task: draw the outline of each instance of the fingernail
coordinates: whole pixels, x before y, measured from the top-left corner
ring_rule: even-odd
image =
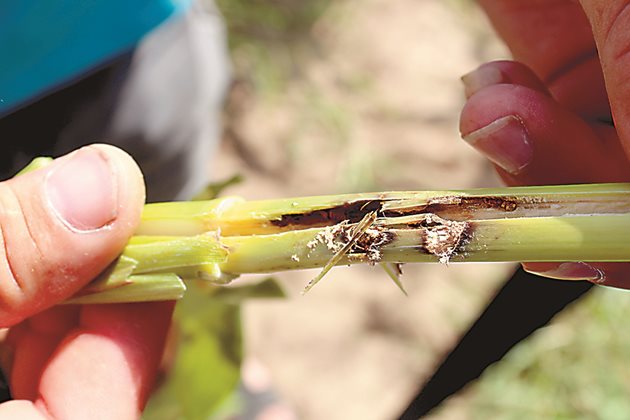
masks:
[[[605,279],[604,273],[600,270],[589,265],[589,264],[582,262],[561,263],[558,267],[548,271],[540,272],[528,271],[545,277],[562,280],[585,280],[596,283],[602,283]]]
[[[464,85],[465,95],[468,98],[481,89],[488,86],[503,83],[505,78],[502,72],[498,69],[494,67],[485,65],[487,66],[482,66],[473,71],[462,76],[461,79]]]
[[[511,174],[517,174],[530,163],[533,156],[533,148],[529,140],[527,130],[519,118],[513,115],[500,118],[485,126],[464,136],[463,139],[478,151],[487,157],[492,162]]]
[[[87,231],[98,229],[108,224],[116,218],[118,205],[116,177],[106,158],[97,150],[85,148],[76,152],[49,173],[46,182],[46,193],[50,204],[56,214],[64,224],[74,230]]]

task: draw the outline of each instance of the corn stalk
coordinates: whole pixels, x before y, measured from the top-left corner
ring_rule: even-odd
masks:
[[[111,302],[174,299],[181,297],[185,290],[184,281],[199,280],[214,284],[224,284],[244,273],[263,273],[319,267],[323,269],[310,286],[320,279],[332,266],[362,263],[383,265],[390,275],[397,264],[421,262],[538,261],[586,261],[613,262],[630,261],[630,184],[592,184],[586,185],[504,188],[454,191],[368,193],[258,201],[248,201],[234,197],[203,201],[146,204],[138,231],[120,257],[107,271],[69,302]]]

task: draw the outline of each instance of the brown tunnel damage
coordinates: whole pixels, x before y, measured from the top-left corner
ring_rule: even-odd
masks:
[[[531,201],[526,202],[522,199],[511,197],[485,196],[472,197],[466,196],[446,196],[429,200],[425,203],[413,206],[410,201],[384,197],[371,200],[358,200],[331,207],[303,213],[286,214],[270,222],[275,226],[287,229],[322,227],[326,228],[307,246],[312,249],[318,242],[324,244],[334,253],[338,252],[352,241],[352,245],[347,252],[349,257],[364,259],[371,263],[381,262],[382,248],[396,239],[396,231],[409,229],[419,233],[418,251],[435,256],[441,263],[447,263],[455,255],[462,253],[462,248],[469,242],[473,235],[473,224],[470,220],[477,214],[492,213],[502,214],[514,212],[523,204],[534,205]],[[357,236],[353,229],[371,213],[376,213],[376,220]]]
[[[422,241],[421,250],[438,257],[439,262],[447,264],[454,255],[458,254],[463,246],[468,243],[472,235],[472,228],[470,222],[464,221],[456,221],[444,219],[434,214],[426,214],[424,220],[418,223],[417,227]]]
[[[444,196],[431,199],[424,203],[416,205],[403,205],[394,208],[391,203],[402,203],[407,200],[388,198],[357,200],[331,207],[300,213],[288,213],[270,221],[273,226],[281,228],[306,228],[330,226],[345,221],[349,223],[359,223],[368,213],[376,212],[378,217],[386,217],[390,218],[426,214],[433,214],[443,219],[462,221],[474,218],[476,214],[482,213],[509,214],[522,207],[535,207],[540,208],[543,203],[524,197],[475,196]]]
[[[382,248],[386,245],[392,242],[395,238],[395,233],[387,227],[378,225],[373,222],[377,213],[374,211],[367,214],[360,220],[358,225],[351,225],[346,221],[327,227],[318,233],[314,240],[308,243],[307,247],[312,250],[319,243],[324,244],[329,250],[335,254],[340,253],[345,248],[349,257],[365,260],[371,264],[375,264],[381,261],[382,257]],[[366,222],[373,215],[375,216],[362,228],[362,223]]]
[[[304,213],[298,213],[284,214],[279,218],[271,221],[272,225],[279,227],[304,227],[304,228],[329,226],[346,221],[349,223],[357,223],[363,219],[368,213],[376,211],[378,216],[381,216],[380,212],[384,202],[383,200],[358,200],[329,208],[319,209]]]

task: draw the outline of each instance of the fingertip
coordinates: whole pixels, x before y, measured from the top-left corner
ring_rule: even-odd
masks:
[[[502,84],[487,87],[474,94],[466,103],[460,116],[460,130],[463,138],[492,161],[499,169],[500,176],[510,184],[531,185],[568,183],[609,182],[621,182],[629,178],[629,170],[626,158],[620,151],[618,142],[599,137],[604,131],[593,129],[599,125],[590,125],[547,95],[526,87],[515,85]],[[498,151],[504,155],[491,155]],[[506,120],[512,124],[503,124]]]
[[[35,420],[50,420],[50,417],[47,415],[45,410],[40,407],[36,407],[31,401],[23,400],[13,400],[0,404],[0,418],[5,419]]]
[[[122,230],[134,229],[139,224],[143,206],[146,197],[146,193],[143,175],[138,165],[132,157],[122,149],[106,144],[94,144],[82,148],[73,153],[84,151],[95,152],[99,155],[104,157],[112,168],[112,173],[116,183],[117,203],[116,214],[119,215],[113,223],[120,225]],[[127,236],[133,235],[133,230],[126,232]]]
[[[523,263],[523,269],[527,272],[552,279],[574,281],[589,281],[597,284],[605,278],[604,272],[591,264],[583,262],[544,263],[535,263]]]
[[[105,228],[109,230],[127,230],[129,226],[136,226],[139,221],[145,197],[145,191],[142,174],[137,164],[127,153],[115,147],[102,144],[96,144],[81,148],[56,160],[44,169],[43,179],[44,193],[50,208],[62,224],[72,231],[78,233],[87,233]],[[20,177],[11,181],[19,186],[24,180]],[[37,177],[33,182],[40,182]]]
[[[52,418],[91,418],[132,419],[139,418],[141,410],[138,404],[139,383],[144,379],[142,373],[135,371],[136,358],[126,352],[128,346],[121,345],[120,339],[115,339],[85,330],[76,330],[59,345],[55,353],[48,361],[40,377],[37,397],[34,404],[45,406]]]
[[[588,281],[600,286],[630,290],[630,279],[628,275],[630,271],[630,263],[620,262],[616,263],[598,262],[550,262],[546,263],[536,262],[522,263],[525,271],[544,277],[561,280],[576,281]]]
[[[44,404],[52,415],[62,418],[71,414],[78,418],[92,418],[90,414],[97,413],[103,418],[137,418],[146,403],[154,382],[165,342],[174,302],[152,302],[136,304],[88,305],[83,308],[78,328],[61,343],[44,368],[39,387],[39,401]]]
[[[461,80],[464,86],[464,92],[467,99],[480,90],[486,87],[507,82],[500,69],[490,63],[486,63],[474,70],[461,76]]]
[[[42,169],[22,175],[0,184],[0,212],[1,242],[5,251],[0,254],[0,280],[4,286],[0,290],[0,325],[9,326],[70,296],[101,272],[122,250],[139,225],[145,197],[143,178],[139,168],[128,154],[112,146],[98,144],[85,147],[57,159]]]
[[[523,122],[520,118],[514,115],[508,115],[498,119],[483,127],[467,134],[463,135],[463,139],[470,145],[485,156],[492,162],[506,172],[512,175],[517,175],[531,163],[533,156],[533,145],[530,140],[528,132]]]
[[[143,175],[140,168],[131,155],[121,149],[111,145],[98,143],[84,147],[96,150],[108,157],[116,168],[119,177],[121,185],[128,187],[122,190],[125,199],[133,200],[137,204],[143,204],[146,197],[146,193]],[[138,208],[138,206],[133,207]]]
[[[487,62],[483,64],[476,69],[464,75],[461,79],[464,85],[466,99],[469,98],[482,89],[493,85],[506,84],[523,86],[548,95],[548,90],[542,81],[537,77],[535,73],[524,64],[519,62],[506,60]]]
[[[526,115],[534,117],[541,114],[541,104],[549,100],[549,98],[539,92],[523,86],[511,84],[503,84],[499,85],[494,85],[484,88],[476,93],[466,101],[461,113],[459,127],[461,135],[465,136],[488,125],[493,122],[509,115],[515,115],[522,119],[525,115],[524,111],[527,111]]]

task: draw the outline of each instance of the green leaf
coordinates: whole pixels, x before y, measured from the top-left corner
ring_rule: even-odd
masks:
[[[232,287],[218,287],[211,298],[213,302],[218,301],[225,303],[237,304],[248,299],[271,298],[283,298],[287,296],[279,283],[274,278],[269,277],[256,284]]]
[[[195,195],[196,196],[192,199],[196,201],[205,200],[209,200],[217,198],[226,188],[243,182],[244,178],[241,174],[236,174],[231,177],[227,179],[213,183],[208,184],[202,191]]]
[[[201,419],[210,417],[224,405],[234,393],[239,382],[242,351],[241,315],[239,306],[216,301],[208,296],[197,282],[191,282],[184,298],[178,303],[175,315],[179,345],[173,367],[165,383],[152,398],[143,417],[151,420],[184,419]]]

